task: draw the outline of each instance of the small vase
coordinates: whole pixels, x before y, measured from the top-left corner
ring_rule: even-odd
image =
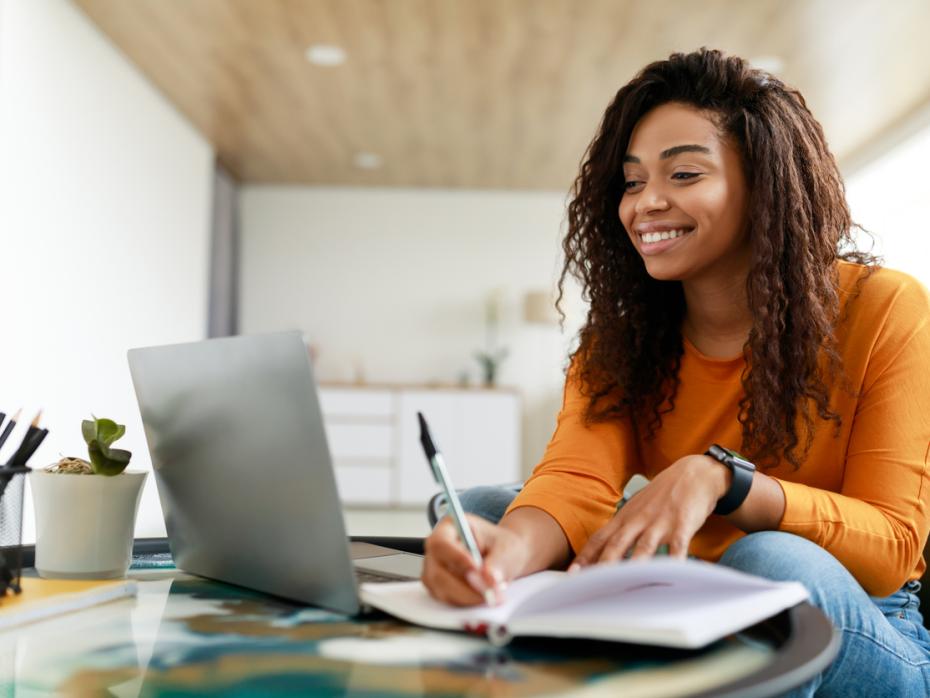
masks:
[[[107,579],[124,577],[130,565],[136,515],[147,472],[127,471],[115,476],[57,473],[37,470],[28,475],[34,503],[36,526],[36,544],[35,567],[40,577],[66,579]]]

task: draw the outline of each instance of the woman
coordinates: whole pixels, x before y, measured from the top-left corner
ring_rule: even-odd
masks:
[[[651,64],[619,91],[609,107],[575,182],[560,290],[568,273],[578,278],[591,306],[568,372],[563,407],[545,456],[498,524],[476,517],[469,518],[486,561],[476,569],[446,520],[428,538],[423,580],[433,595],[452,604],[476,604],[487,587],[504,594],[507,581],[536,571],[654,555],[663,544],[673,556],[693,555],[774,579],[802,581],[842,634],[841,654],[826,672],[800,690],[799,695],[930,695],[930,643],[914,595],[926,565],[921,555],[928,533],[930,421],[930,300],[925,288],[905,274],[879,268],[874,257],[854,251],[850,216],[841,178],[821,130],[798,93],[771,76],[717,51],[703,50]],[[615,508],[628,479],[639,472],[651,481],[619,511]]]

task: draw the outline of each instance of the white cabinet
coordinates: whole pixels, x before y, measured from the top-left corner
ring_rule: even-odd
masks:
[[[485,391],[486,392],[403,391],[398,400],[399,432],[398,482],[397,499],[399,503],[410,504],[427,501],[438,489],[426,462],[420,442],[416,413],[422,411],[428,422],[437,448],[441,451],[455,486],[460,489],[483,484],[499,484],[515,481],[519,475],[519,404],[513,393]]]
[[[323,386],[320,391],[321,404],[341,498],[347,504],[424,505],[439,488],[433,480],[420,443],[416,412],[423,412],[435,442],[442,453],[455,486],[459,488],[516,481],[519,477],[520,409],[518,394],[504,390],[433,389],[400,387],[379,389]]]
[[[377,424],[367,424],[345,423],[336,421],[326,424],[327,438],[331,454],[336,464],[355,461],[390,460],[394,439],[394,428],[391,423]]]
[[[376,505],[394,502],[396,490],[395,461],[396,428],[395,409],[396,397],[393,391],[355,388],[324,388],[319,391],[329,450],[334,463],[337,485],[342,500],[347,503]]]
[[[390,419],[394,413],[394,395],[392,391],[380,389],[346,388],[324,387],[319,390],[321,407],[324,415],[339,418],[361,420],[385,418]]]

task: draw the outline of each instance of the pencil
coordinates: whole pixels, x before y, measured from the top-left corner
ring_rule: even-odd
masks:
[[[28,461],[44,440],[48,433],[48,430],[43,428],[36,431],[31,439],[23,443],[14,456],[10,464],[14,466],[22,466],[26,465]]]
[[[25,464],[23,458],[30,447],[32,442],[41,431],[38,426],[42,412],[41,409],[29,425],[20,445],[5,465],[9,466]]]
[[[0,447],[2,447],[8,439],[14,428],[21,412],[21,408],[12,417],[3,431],[0,435]]]
[[[34,446],[33,443],[39,436],[42,431],[48,432],[39,428],[40,419],[42,414],[41,408],[28,427],[26,432],[20,445],[9,460],[6,465],[24,465],[25,463],[41,442],[41,438]]]

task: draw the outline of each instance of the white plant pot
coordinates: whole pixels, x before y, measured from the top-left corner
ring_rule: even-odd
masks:
[[[139,471],[127,471],[115,476],[57,473],[36,470],[29,474],[36,520],[36,544],[35,567],[40,577],[67,579],[104,579],[124,577],[130,565],[135,521],[142,489],[147,473]]]

